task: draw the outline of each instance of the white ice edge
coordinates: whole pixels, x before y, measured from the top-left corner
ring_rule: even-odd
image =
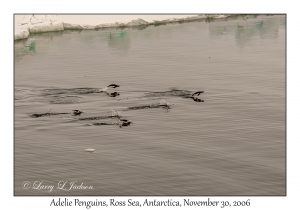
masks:
[[[61,31],[71,29],[77,29],[81,30],[88,29],[94,29],[116,27],[126,26],[127,27],[153,24],[158,21],[159,22],[168,23],[191,20],[203,19],[211,17],[214,18],[225,18],[230,15],[35,15],[31,14],[29,15],[15,15],[15,25],[14,40],[23,39],[28,38],[31,33],[38,33],[56,31]]]

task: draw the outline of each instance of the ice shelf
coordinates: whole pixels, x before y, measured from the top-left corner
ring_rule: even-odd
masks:
[[[27,38],[30,34],[34,33],[38,33],[54,31],[59,31],[72,29],[75,30],[90,30],[102,28],[117,27],[129,27],[143,25],[151,25],[194,20],[208,18],[224,18],[230,15],[166,15],[39,15],[29,14],[27,15],[15,15],[15,27],[14,40],[23,39]]]

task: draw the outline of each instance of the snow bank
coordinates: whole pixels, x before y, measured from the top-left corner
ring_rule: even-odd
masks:
[[[37,33],[55,31],[60,31],[64,30],[62,22],[55,17],[56,16],[42,15],[15,15],[15,29],[14,40],[27,38],[31,33]]]
[[[168,23],[194,20],[206,18],[224,18],[229,16],[227,15],[15,15],[15,31],[14,40],[27,38],[31,33],[37,33],[55,31],[59,31],[71,29],[83,30],[86,29],[94,29],[114,27],[119,27],[123,26],[128,27],[143,25],[152,25]]]
[[[29,32],[27,28],[21,25],[15,25],[14,40],[23,39],[27,38],[29,36]]]

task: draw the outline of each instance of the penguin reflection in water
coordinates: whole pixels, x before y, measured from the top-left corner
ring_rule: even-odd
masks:
[[[105,91],[106,94],[111,97],[115,97],[121,95],[117,92],[109,93]]]

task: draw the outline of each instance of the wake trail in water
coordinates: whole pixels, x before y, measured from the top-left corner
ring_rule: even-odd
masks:
[[[60,115],[71,114],[66,112],[64,113],[56,113],[46,112],[48,113],[34,114],[29,115],[34,118],[36,118],[48,116]]]
[[[75,88],[71,89],[47,89],[43,91],[44,96],[45,95],[49,95],[64,94],[88,94],[97,93],[101,93],[101,90],[97,88]]]
[[[113,119],[120,118],[120,116],[98,116],[94,117],[89,117],[83,118],[79,118],[77,119],[81,121],[90,120],[96,120],[109,119]]]
[[[167,110],[171,109],[171,106],[176,104],[171,104],[165,101],[166,100],[161,100],[161,102],[159,103],[155,103],[147,105],[142,105],[130,107],[126,108],[129,110],[136,110],[143,109],[156,108],[160,108],[167,109]]]
[[[198,96],[202,93],[204,93],[204,91],[199,91],[193,92],[195,91],[182,90],[178,90],[174,89],[174,90],[159,92],[153,92],[145,93],[144,96],[134,97],[129,97],[117,100],[120,101],[134,99],[140,99],[146,97],[168,97],[172,96],[186,98],[190,98],[194,100],[196,102],[204,102],[204,100],[195,97]]]

